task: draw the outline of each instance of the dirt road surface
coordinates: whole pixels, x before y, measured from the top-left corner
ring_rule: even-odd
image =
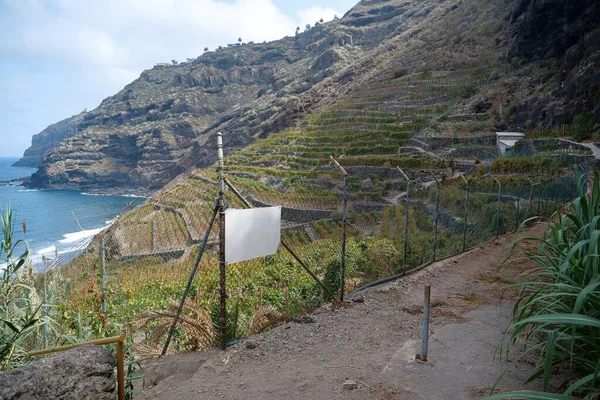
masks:
[[[301,324],[290,322],[261,335],[255,335],[225,352],[209,351],[170,356],[155,360],[146,366],[146,388],[138,398],[145,399],[392,399],[415,400],[481,399],[487,395],[506,362],[494,357],[496,348],[510,320],[514,289],[505,290],[525,266],[517,265],[497,271],[497,267],[505,258],[507,244],[512,238],[503,238],[456,257],[438,262],[419,272],[391,283],[363,291],[363,302],[354,302],[335,310],[323,308],[310,315],[315,323]],[[425,285],[431,285],[432,310],[430,328],[429,363],[418,362],[414,357],[420,352],[423,311],[423,290]],[[498,386],[499,391],[522,389],[522,382],[533,365],[522,363],[516,365]],[[543,226],[537,225],[525,232],[529,236],[542,234]]]

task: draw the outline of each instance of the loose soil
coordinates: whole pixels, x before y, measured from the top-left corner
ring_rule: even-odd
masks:
[[[143,393],[135,398],[150,399],[399,399],[407,400],[436,399],[480,399],[490,394],[490,390],[507,361],[496,354],[496,349],[510,320],[515,292],[509,285],[527,265],[518,264],[497,270],[505,258],[508,245],[513,238],[502,238],[456,257],[438,262],[412,275],[388,284],[366,290],[357,296],[363,302],[350,302],[334,310],[327,306],[310,315],[314,322],[302,324],[291,322],[277,327],[267,333],[253,336],[223,352],[209,351],[169,356],[152,361],[145,367],[146,385]],[[419,362],[415,356],[420,353],[423,312],[423,288],[430,284],[432,304],[428,363]],[[516,364],[497,387],[496,392],[524,388],[522,382],[533,364],[523,362]],[[536,225],[522,233],[531,236],[541,236],[544,225]],[[353,389],[344,389],[345,380],[353,380],[358,386]]]

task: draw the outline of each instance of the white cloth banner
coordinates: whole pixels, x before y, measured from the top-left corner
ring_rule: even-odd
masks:
[[[225,212],[225,260],[226,264],[230,264],[256,258],[262,257],[276,253],[278,249],[280,241],[281,213],[281,207],[268,207],[264,208],[244,209],[227,209]]]

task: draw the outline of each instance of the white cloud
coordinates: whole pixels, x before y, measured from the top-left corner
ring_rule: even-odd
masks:
[[[299,24],[300,27],[304,27],[307,23],[308,24],[314,25],[316,21],[320,21],[321,18],[325,22],[333,20],[334,16],[337,15],[339,16],[339,12],[331,8],[320,7],[318,6],[314,6],[305,9],[298,12]]]
[[[0,16],[0,51],[9,54],[43,57],[50,60],[102,65],[141,70],[150,67],[155,63],[173,58],[195,57],[201,54],[195,49],[207,47],[212,48],[236,41],[240,36],[246,41],[272,40],[294,33],[295,21],[284,14],[269,0],[237,0],[233,3],[213,0],[108,0],[104,1],[42,0],[3,0],[10,12]],[[198,52],[190,55],[191,50]]]
[[[287,14],[274,3],[278,0],[0,0],[0,72],[6,80],[15,78],[29,83],[30,87],[19,86],[14,83],[0,83],[0,109],[5,110],[11,104],[27,104],[26,119],[31,121],[31,126],[20,130],[24,137],[38,132],[40,128],[87,108],[93,108],[104,98],[115,93],[139,76],[141,72],[159,62],[169,62],[172,58],[181,61],[201,55],[205,46],[214,51],[216,47],[236,42],[239,36],[245,41],[261,42],[294,35],[296,26],[312,25],[321,18],[330,21],[335,13],[341,17],[344,4],[358,0],[327,0],[327,4],[305,8],[295,13],[289,10]],[[0,122],[0,141],[2,132],[8,132],[17,127],[12,123]],[[298,10],[302,6],[289,7],[287,3],[282,8]],[[24,139],[19,146],[26,147],[29,141]]]
[[[140,74],[125,68],[114,67],[108,69],[107,74],[110,79],[119,85],[124,86],[130,83],[134,80],[138,78]]]
[[[84,64],[87,69],[91,65],[105,70],[118,69],[140,72],[158,62],[199,56],[204,47],[211,49],[234,42],[240,37],[246,42],[272,40],[288,35],[292,36],[296,26],[312,25],[321,18],[327,21],[340,12],[328,7],[314,6],[298,11],[296,16],[287,16],[270,0],[237,0],[230,2],[219,0],[99,0],[78,1],[73,0],[1,0],[9,10],[0,16],[0,53],[30,57],[40,57],[44,60],[59,63]]]
[[[84,27],[77,33],[77,42],[80,48],[80,52],[86,55],[87,58],[101,64],[114,65],[124,63],[127,61],[127,57],[128,51],[124,49],[120,49],[114,42],[111,36],[104,32]]]

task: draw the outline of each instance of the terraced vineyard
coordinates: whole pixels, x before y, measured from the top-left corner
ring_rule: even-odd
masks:
[[[490,166],[476,163],[473,151],[496,153],[490,127],[491,108],[485,113],[467,113],[480,94],[493,89],[496,68],[487,67],[453,72],[421,72],[369,85],[341,102],[313,114],[300,126],[275,133],[225,158],[226,174],[230,182],[255,206],[282,205],[282,238],[333,292],[338,290],[341,246],[343,178],[339,170],[330,164],[330,156],[335,156],[348,172],[348,216],[346,262],[346,292],[364,284],[423,264],[434,259],[450,255],[515,229],[526,216],[547,213],[557,204],[568,199],[573,189],[573,179],[534,188],[524,177],[515,176],[515,168],[549,180],[571,173],[550,158],[532,162],[521,159],[503,159]],[[190,176],[164,188],[139,207],[121,216],[106,233],[106,257],[110,289],[114,295],[112,316],[120,321],[127,321],[149,309],[165,309],[181,292],[186,275],[198,252],[200,242],[207,228],[217,194],[216,169],[212,167],[194,171]],[[256,304],[274,307],[278,313],[296,312],[316,306],[322,301],[321,290],[286,251],[280,250],[276,255],[227,267],[231,297],[236,300],[246,324],[256,312]],[[217,304],[218,273],[215,228],[194,286],[194,300],[210,312]],[[93,307],[94,298],[85,294],[85,290],[97,293],[98,282],[93,280],[99,267],[99,246],[96,242],[87,254],[65,270],[89,271],[72,295],[78,304]],[[227,190],[226,199],[229,208],[243,208],[243,203]],[[504,194],[498,202],[496,181],[485,174],[490,168],[503,186]],[[469,203],[465,213],[465,188],[459,171],[465,172],[469,181]],[[406,202],[407,183],[403,173],[413,180],[410,201]],[[464,154],[465,162],[458,164],[449,154]],[[436,181],[441,182],[440,201],[437,207]],[[183,337],[177,341],[183,348],[187,340]],[[251,328],[243,328],[238,334],[250,333]]]

